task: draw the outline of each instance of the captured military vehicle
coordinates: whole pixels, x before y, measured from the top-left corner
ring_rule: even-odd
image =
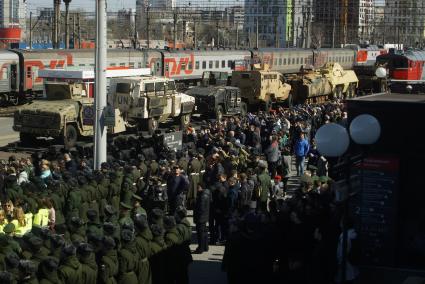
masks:
[[[13,129],[19,132],[22,144],[31,145],[39,137],[51,137],[57,139],[68,148],[74,147],[79,137],[89,137],[93,135],[93,127],[95,118],[94,103],[94,72],[90,70],[79,71],[61,70],[41,70],[38,75],[44,79],[45,99],[34,101],[15,112]],[[133,128],[154,132],[157,126],[156,122],[161,121],[171,116],[178,118],[182,124],[187,125],[190,121],[190,114],[194,105],[194,99],[189,96],[177,93],[175,89],[174,81],[164,78],[145,76],[150,74],[150,69],[134,69],[130,70],[116,70],[107,72],[110,82],[108,97],[109,101],[121,103],[118,108],[110,104],[114,125],[108,127],[108,132],[112,134],[121,133]],[[138,76],[136,77],[125,77],[120,81],[116,81],[121,76]]]
[[[226,86],[209,86],[205,87],[197,87],[189,89],[186,94],[195,97],[195,108],[194,113],[200,113],[198,114],[209,116],[209,117],[213,116],[220,121],[224,115],[235,115],[239,114],[244,115],[247,113],[247,107],[246,103],[242,101],[241,97],[241,93],[240,89],[236,87]]]
[[[337,63],[328,63],[320,69],[314,70],[302,70],[300,74],[287,76],[287,81],[292,87],[292,100],[294,104],[313,103],[322,102],[330,99],[341,98],[339,99],[355,97],[356,93],[356,90],[358,86],[358,79],[353,70],[345,70]]]
[[[190,119],[195,103],[195,99],[185,94],[177,92],[174,80],[163,77],[151,77],[142,76],[138,77],[114,78],[110,80],[109,102],[114,108],[119,110],[128,127],[135,127],[147,130],[152,133],[158,128],[158,124],[172,118],[179,121],[182,127],[186,126],[190,123]]]
[[[232,86],[240,88],[241,91],[242,101],[248,105],[248,109],[256,110],[260,109],[267,110],[274,104],[284,104],[291,100],[291,86],[287,84],[285,78],[281,73],[270,70],[268,65],[254,65],[254,70],[250,71],[232,71]]]

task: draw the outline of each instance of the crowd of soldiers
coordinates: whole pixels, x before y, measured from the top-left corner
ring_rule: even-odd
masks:
[[[198,245],[195,253],[207,252],[209,244],[226,244],[223,266],[228,275],[229,283],[271,283],[277,280],[285,280],[289,283],[308,283],[314,277],[316,283],[331,283],[336,272],[339,229],[338,207],[334,202],[327,171],[327,160],[318,153],[313,140],[315,132],[322,124],[331,122],[346,123],[346,115],[340,102],[273,110],[269,112],[250,113],[245,117],[226,117],[221,120],[202,121],[199,128],[189,127],[184,131],[183,149],[172,152],[161,140],[161,135],[154,135],[151,141],[134,136],[118,138],[108,145],[108,161],[97,171],[92,170],[93,162],[90,149],[78,148],[71,151],[51,151],[33,154],[31,158],[17,159],[13,156],[0,165],[0,198],[3,209],[0,213],[0,263],[0,283],[188,283],[188,267],[192,260],[189,247],[192,237],[192,229],[187,217],[187,209],[193,209]],[[290,190],[288,185],[291,169],[291,159],[293,155],[308,158],[308,171],[304,171],[305,160],[297,163],[300,186],[295,190]]]

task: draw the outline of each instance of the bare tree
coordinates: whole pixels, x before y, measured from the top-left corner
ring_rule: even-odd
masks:
[[[320,48],[322,44],[325,39],[325,28],[323,24],[315,23],[317,24],[312,25],[311,40],[311,48]]]

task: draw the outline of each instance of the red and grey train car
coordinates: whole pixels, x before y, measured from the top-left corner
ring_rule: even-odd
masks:
[[[390,79],[390,86],[392,91],[395,92],[405,93],[407,92],[412,93],[425,92],[425,74],[424,70],[425,60],[425,51],[419,50],[408,50],[400,53],[392,52],[387,54],[381,55],[377,57],[377,64],[386,68]]]
[[[349,49],[275,49],[271,48],[239,50],[206,48],[208,49],[164,50],[148,50],[114,49],[108,50],[108,69],[139,68],[150,68],[153,74],[159,76],[165,76],[187,84],[196,82],[200,80],[204,71],[227,71],[230,75],[233,70],[250,70],[255,63],[267,63],[272,70],[287,74],[298,73],[301,68],[318,68],[329,62],[339,62],[346,69],[352,69],[358,59],[357,51]],[[19,97],[34,96],[42,91],[42,81],[38,76],[38,70],[60,68],[94,68],[94,50],[76,50],[4,50],[0,52],[0,62],[2,66],[0,75],[0,92],[2,100],[17,103]]]

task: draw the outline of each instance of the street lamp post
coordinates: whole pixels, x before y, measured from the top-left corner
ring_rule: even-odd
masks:
[[[378,120],[374,117],[368,114],[363,114],[358,116],[351,122],[348,133],[346,128],[338,124],[332,123],[327,124],[318,129],[315,139],[319,153],[326,157],[340,158],[346,154],[350,144],[350,137],[356,145],[371,145],[377,142],[381,132],[381,128]],[[347,263],[348,223],[347,224],[348,212],[348,204],[350,196],[354,195],[356,193],[351,192],[350,173],[351,175],[352,158],[350,152],[346,156],[346,162],[341,165],[345,170],[344,182],[348,191],[338,193],[337,198],[343,206],[342,226],[343,232],[342,240],[341,271],[339,282],[345,283],[346,279]],[[363,152],[360,157],[363,161]],[[363,173],[361,175],[361,180],[363,181]],[[361,187],[363,187],[363,182],[361,183]]]

